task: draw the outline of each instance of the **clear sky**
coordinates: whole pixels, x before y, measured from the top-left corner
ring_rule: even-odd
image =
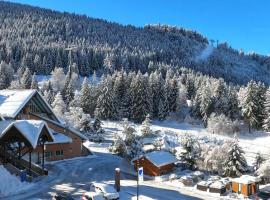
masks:
[[[201,33],[211,39],[218,40],[222,42],[227,41],[233,47],[237,49],[242,49],[246,52],[254,51],[261,54],[270,55],[270,0],[10,0],[12,1],[56,10],[88,15],[91,17],[105,19],[109,21],[117,22],[123,24],[131,24],[137,26],[143,26],[146,24],[161,23],[179,26],[194,30]]]

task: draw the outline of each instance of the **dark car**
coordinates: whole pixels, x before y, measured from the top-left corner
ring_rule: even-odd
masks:
[[[257,196],[260,200],[270,200],[270,192],[268,191],[262,191],[258,193]]]
[[[53,198],[53,200],[76,200],[69,195],[64,193],[58,193],[60,194],[56,194]]]

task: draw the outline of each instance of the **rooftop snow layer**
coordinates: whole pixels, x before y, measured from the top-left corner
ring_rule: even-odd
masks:
[[[23,107],[35,93],[37,91],[35,90],[0,90],[0,115],[4,117],[7,117],[14,118]]]
[[[73,140],[69,137],[61,133],[58,133],[54,132],[55,131],[51,129],[51,132],[53,132],[54,139],[54,141],[52,142],[46,142],[46,144],[54,144],[59,143],[57,144],[62,143],[71,143],[72,141]]]
[[[145,154],[145,157],[150,161],[156,166],[159,167],[170,164],[177,162],[177,160],[175,156],[170,153],[166,151],[153,151],[153,152]]]
[[[4,136],[12,126],[16,127],[21,133],[29,142],[32,146],[34,148],[36,148],[38,144],[38,140],[40,136],[42,130],[44,126],[47,128],[49,133],[54,140],[54,137],[50,130],[48,128],[45,122],[44,121],[36,120],[15,120],[17,121],[11,120],[3,120],[5,121],[0,121],[0,138]]]
[[[240,177],[236,178],[231,181],[244,184],[251,184],[249,183],[259,182],[260,180],[260,178],[258,177],[247,175],[243,175]]]

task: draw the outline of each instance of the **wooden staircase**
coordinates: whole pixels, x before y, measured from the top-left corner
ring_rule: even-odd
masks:
[[[30,163],[22,158],[20,159],[15,155],[14,155],[9,151],[4,152],[4,150],[1,146],[0,148],[0,158],[4,164],[4,165],[8,164],[7,167],[13,171],[15,172],[17,170],[18,174],[21,170],[26,170],[28,175],[30,178],[31,179],[39,177],[39,176],[48,175],[48,172],[45,168],[44,170],[38,165],[31,163],[31,166]],[[31,168],[31,170],[28,169]],[[13,166],[10,166],[11,165]]]

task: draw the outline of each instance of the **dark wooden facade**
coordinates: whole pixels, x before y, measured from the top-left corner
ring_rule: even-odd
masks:
[[[143,167],[144,171],[144,174],[151,176],[160,176],[168,173],[172,171],[173,167],[175,166],[174,163],[169,164],[162,166],[159,167],[154,165],[153,163],[146,158],[144,157],[141,158],[137,160],[133,160],[134,168],[137,172],[137,168],[139,167]]]

